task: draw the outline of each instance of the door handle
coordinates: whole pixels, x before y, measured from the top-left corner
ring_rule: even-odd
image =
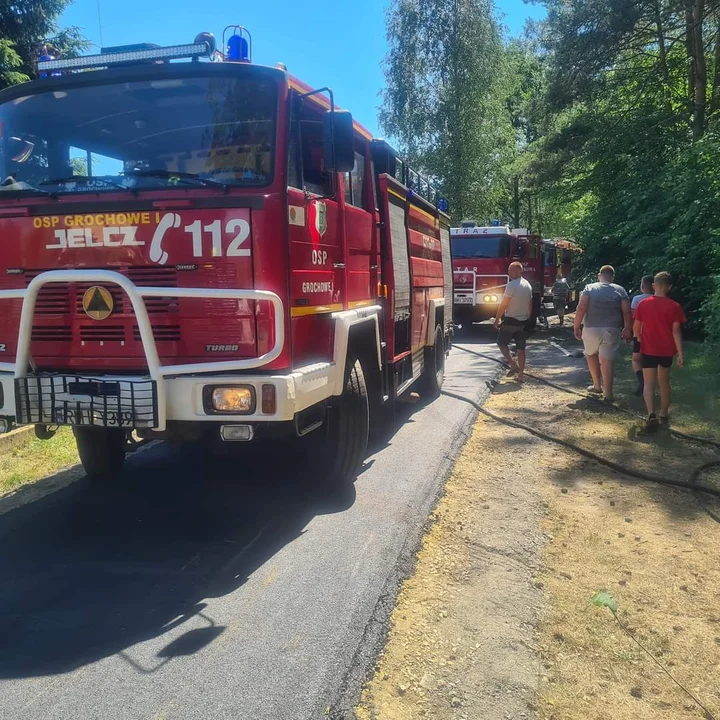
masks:
[[[334,263],[333,266],[333,268],[340,269],[342,269],[346,267],[345,263]]]

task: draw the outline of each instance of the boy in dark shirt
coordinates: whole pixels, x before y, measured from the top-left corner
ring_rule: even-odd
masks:
[[[660,424],[667,424],[671,395],[670,375],[673,359],[677,354],[677,364],[680,369],[684,364],[681,326],[686,320],[680,305],[667,296],[672,286],[672,276],[666,272],[661,272],[655,275],[653,286],[655,295],[641,301],[637,306],[634,317],[634,336],[640,339],[640,348],[643,370],[645,403],[648,413],[647,429],[655,430]],[[654,400],[656,380],[660,386],[661,406],[659,420],[655,413]]]
[[[638,386],[633,395],[642,396],[644,391],[644,384],[641,353],[640,348],[640,341],[638,337],[633,334],[633,344],[632,367],[638,379]],[[653,295],[653,285],[654,277],[651,275],[644,275],[641,281],[641,293],[631,299],[631,310],[634,318],[635,311],[640,302]]]

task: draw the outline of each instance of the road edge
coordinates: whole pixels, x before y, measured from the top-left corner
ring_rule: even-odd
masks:
[[[380,653],[387,643],[390,621],[402,585],[415,571],[418,553],[423,539],[434,522],[431,516],[440,501],[458,458],[470,437],[479,413],[473,402],[480,406],[485,403],[504,371],[503,366],[499,364],[491,380],[485,381],[475,395],[467,400],[467,413],[451,446],[445,454],[434,493],[428,494],[420,513],[424,519],[408,536],[385,583],[339,688],[325,710],[325,717],[331,720],[356,720],[355,708],[359,704],[364,685],[372,676]]]
[[[22,426],[13,429],[6,433],[0,435],[0,452],[3,452],[25,444],[34,438],[33,430],[35,426]]]

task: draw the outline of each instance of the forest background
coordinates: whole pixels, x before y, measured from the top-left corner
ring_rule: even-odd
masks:
[[[636,291],[642,275],[668,269],[676,279],[675,295],[689,314],[689,332],[720,339],[720,0],[541,0],[547,12],[545,21],[527,24],[521,38],[506,37],[491,0],[395,0],[388,13],[387,85],[380,119],[387,133],[397,138],[412,162],[440,181],[449,199],[454,221],[473,219],[485,224],[492,219],[541,232],[545,237],[571,237],[585,248],[581,271],[589,279],[604,262],[616,266],[619,282]]]

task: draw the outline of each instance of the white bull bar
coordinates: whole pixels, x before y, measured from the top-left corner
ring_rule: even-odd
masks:
[[[23,299],[15,363],[0,363],[0,372],[13,373],[15,380],[28,377],[32,328],[37,298],[41,288],[48,283],[80,283],[115,284],[125,292],[130,300],[138,325],[150,377],[156,383],[157,392],[157,430],[162,431],[166,429],[167,411],[167,400],[164,379],[173,376],[242,371],[267,365],[276,359],[282,352],[285,340],[284,310],[282,301],[277,294],[267,291],[244,289],[178,288],[137,286],[126,277],[118,272],[105,270],[59,270],[44,272],[35,277],[25,289],[0,290],[0,299]],[[174,365],[161,365],[152,328],[144,301],[145,297],[169,297],[203,299],[223,299],[257,301],[267,301],[273,305],[275,341],[271,349],[261,356],[228,361]]]

